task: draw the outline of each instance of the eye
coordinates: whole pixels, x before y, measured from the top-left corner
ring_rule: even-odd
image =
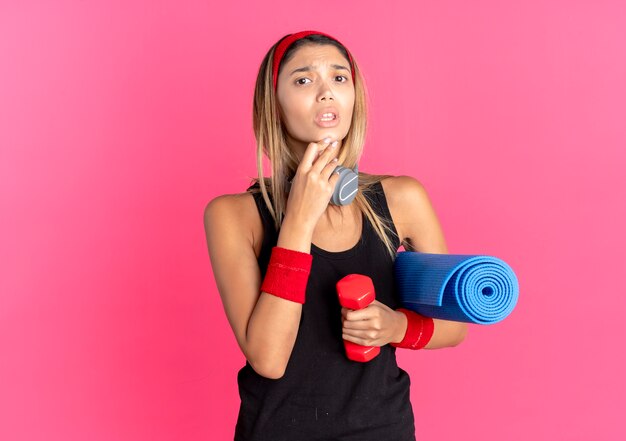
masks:
[[[348,80],[348,78],[347,77],[342,75],[339,75],[334,78],[338,79],[336,78],[341,78],[344,80],[342,81],[338,81],[341,82],[347,82]]]
[[[311,81],[307,78],[300,78],[296,80],[296,84],[297,84],[301,85],[306,84],[301,81],[306,80]]]

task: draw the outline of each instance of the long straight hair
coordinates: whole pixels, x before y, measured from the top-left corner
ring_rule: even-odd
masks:
[[[285,212],[288,195],[289,180],[295,175],[298,164],[298,159],[287,146],[284,126],[281,121],[276,96],[273,85],[272,70],[275,49],[280,40],[273,45],[265,56],[260,66],[256,82],[253,105],[253,126],[257,147],[256,152],[258,177],[252,181],[258,183],[264,200],[274,220],[276,231],[280,228]],[[365,141],[367,122],[367,94],[363,78],[356,61],[352,56],[354,72],[355,102],[350,128],[342,143],[341,151],[338,156],[338,163],[349,168],[354,168],[360,159]],[[361,213],[365,215],[384,244],[393,261],[398,250],[394,248],[391,238],[396,235],[390,225],[373,210],[364,193],[373,191],[369,187],[390,175],[373,175],[359,172],[359,190],[353,202]],[[281,65],[290,59],[298,48],[306,44],[334,45],[348,61],[347,49],[337,41],[325,36],[313,34],[300,39],[293,43],[285,53],[281,61]],[[263,154],[270,160],[272,175],[264,178],[263,165]]]

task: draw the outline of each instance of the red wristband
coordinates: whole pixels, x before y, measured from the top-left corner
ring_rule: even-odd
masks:
[[[390,343],[391,346],[416,350],[423,348],[430,340],[434,332],[434,320],[429,317],[423,316],[413,311],[403,308],[399,308],[396,310],[404,313],[407,318],[407,329],[404,337],[402,341],[398,343]]]
[[[313,258],[311,254],[279,247],[273,247],[266,274],[261,287],[261,291],[284,299],[303,304],[305,303],[306,286],[308,281]]]

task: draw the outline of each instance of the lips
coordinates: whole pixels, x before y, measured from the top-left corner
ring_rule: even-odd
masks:
[[[325,127],[331,127],[336,126],[339,122],[340,117],[337,109],[333,108],[325,108],[318,113],[315,118],[315,122],[320,126]]]

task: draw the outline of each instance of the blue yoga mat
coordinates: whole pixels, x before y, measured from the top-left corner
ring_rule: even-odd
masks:
[[[406,251],[398,253],[394,265],[395,279],[402,307],[409,309],[428,317],[479,324],[493,324],[502,320],[511,313],[517,303],[519,292],[519,284],[516,275],[508,264],[496,257],[480,255],[466,255],[432,254]]]

